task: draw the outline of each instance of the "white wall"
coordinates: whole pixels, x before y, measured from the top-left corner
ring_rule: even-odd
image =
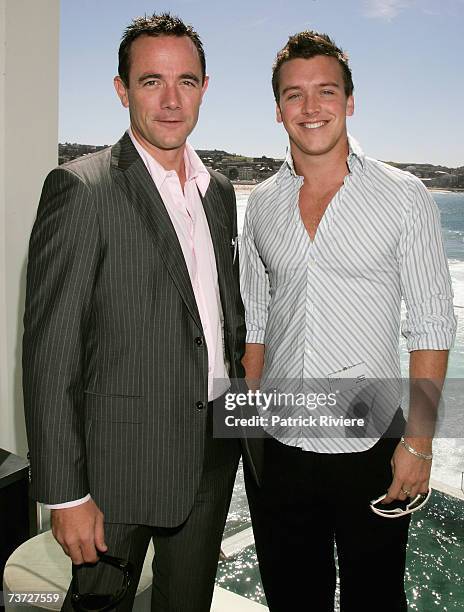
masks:
[[[35,215],[42,184],[46,174],[57,162],[58,130],[59,6],[61,0],[0,0],[0,447],[25,456],[26,444],[23,414],[21,384],[21,344],[25,286],[25,270],[28,239]]]

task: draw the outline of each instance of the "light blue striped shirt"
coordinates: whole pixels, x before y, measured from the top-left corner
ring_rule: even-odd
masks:
[[[452,346],[456,329],[451,282],[440,230],[439,214],[436,204],[420,180],[410,174],[365,156],[355,140],[349,136],[348,176],[328,206],[312,242],[302,222],[299,209],[299,191],[305,179],[295,173],[290,151],[277,174],[257,186],[249,197],[240,248],[242,296],[245,304],[248,343],[265,343],[265,359],[262,388],[278,379],[307,381],[311,379],[327,380],[331,374],[361,363],[366,379],[400,379],[399,343],[402,297],[405,302],[407,315],[401,326],[409,351],[424,349],[444,350]],[[286,443],[321,452],[361,451],[372,446],[378,437],[339,440],[307,435],[302,430]],[[390,409],[380,417],[382,434],[401,400],[401,390],[399,385],[389,396]]]

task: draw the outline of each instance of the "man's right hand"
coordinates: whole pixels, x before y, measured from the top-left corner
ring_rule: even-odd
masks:
[[[51,512],[52,531],[55,538],[75,565],[86,563],[95,563],[99,560],[97,550],[103,553],[107,551],[104,536],[104,516],[92,499],[80,505],[68,508],[54,509]]]

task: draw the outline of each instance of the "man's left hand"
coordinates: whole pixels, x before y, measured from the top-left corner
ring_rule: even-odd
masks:
[[[390,503],[396,499],[404,500],[408,498],[413,498],[419,493],[428,493],[429,481],[431,469],[431,462],[415,456],[406,449],[400,442],[396,448],[391,461],[393,480],[388,490],[387,495],[382,502],[384,505]],[[428,450],[429,454],[432,451]]]

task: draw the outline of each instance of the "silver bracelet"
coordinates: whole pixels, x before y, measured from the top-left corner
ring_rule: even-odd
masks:
[[[401,442],[408,452],[409,452],[415,456],[427,461],[432,461],[433,457],[433,453],[429,454],[425,454],[418,451],[412,447],[405,441],[404,436],[401,437]]]

